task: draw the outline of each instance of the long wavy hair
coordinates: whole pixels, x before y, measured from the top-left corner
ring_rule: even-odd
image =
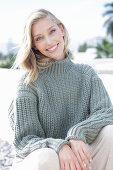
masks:
[[[38,78],[39,70],[41,68],[45,68],[49,67],[52,63],[52,59],[48,58],[50,57],[45,56],[37,50],[33,49],[32,36],[32,31],[31,33],[32,27],[32,25],[38,21],[40,19],[44,18],[48,16],[59,26],[61,26],[62,25],[64,29],[64,54],[66,55],[68,52],[68,41],[69,41],[68,37],[68,33],[63,23],[50,12],[44,9],[40,9],[31,13],[27,19],[26,20],[24,28],[23,36],[20,49],[17,54],[16,59],[13,66],[15,68],[19,67],[18,68],[26,70],[28,72],[27,76],[25,80],[25,83],[30,85],[31,84]],[[44,64],[42,63],[46,63],[46,65]]]

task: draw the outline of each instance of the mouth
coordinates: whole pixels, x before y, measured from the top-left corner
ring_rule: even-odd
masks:
[[[59,43],[58,44],[51,47],[45,50],[51,53],[55,52],[57,50]]]

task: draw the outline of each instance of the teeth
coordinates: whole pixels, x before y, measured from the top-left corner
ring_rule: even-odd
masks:
[[[50,51],[54,50],[57,46],[57,45],[49,49],[46,50]]]

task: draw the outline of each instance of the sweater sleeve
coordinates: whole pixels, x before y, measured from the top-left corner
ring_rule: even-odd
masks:
[[[90,97],[89,102],[90,100],[89,111],[89,115],[87,119],[77,124],[70,128],[65,139],[68,140],[73,138],[75,139],[79,139],[89,144],[93,142],[93,141],[96,137],[100,131],[104,126],[113,124],[113,107],[107,92],[104,86],[102,81],[92,68],[91,70],[92,74],[90,81]]]
[[[13,101],[9,110],[9,118],[11,126],[14,132],[14,141],[13,143],[15,147],[16,152],[16,156],[21,158],[25,158],[26,156],[32,152],[37,149],[44,148],[51,148],[57,152],[55,153],[58,153],[61,147],[65,144],[69,144],[68,140],[50,138],[46,138],[45,135],[43,128],[40,123],[38,116],[39,109],[38,106],[38,98],[35,91],[30,87],[28,86],[24,87],[23,85],[22,88],[18,89],[17,93]]]

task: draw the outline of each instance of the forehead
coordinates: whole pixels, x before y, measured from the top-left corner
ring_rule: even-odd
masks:
[[[32,26],[32,35],[34,36],[38,34],[43,34],[43,32],[47,31],[49,29],[53,26],[57,26],[57,24],[49,17],[44,17],[46,18],[42,18],[35,22]]]

